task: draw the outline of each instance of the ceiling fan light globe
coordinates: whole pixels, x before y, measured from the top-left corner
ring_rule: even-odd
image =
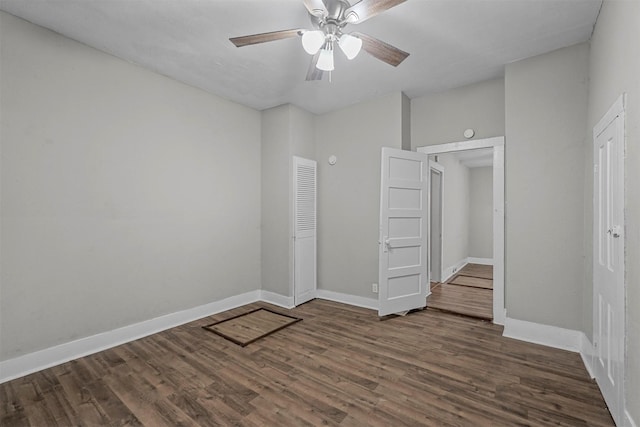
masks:
[[[330,71],[334,70],[334,65],[333,50],[325,49],[321,49],[316,66],[319,70],[326,71]]]
[[[307,53],[311,55],[315,55],[320,49],[323,45],[325,41],[325,35],[323,31],[319,30],[313,31],[305,31],[302,37],[302,45],[304,49]]]
[[[357,56],[361,49],[362,45],[362,39],[352,36],[348,34],[344,34],[339,38],[338,44],[343,52],[350,61]]]

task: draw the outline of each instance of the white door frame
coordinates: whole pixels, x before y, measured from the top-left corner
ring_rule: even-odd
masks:
[[[504,268],[505,250],[504,229],[505,223],[504,184],[505,180],[504,169],[504,150],[505,138],[502,136],[490,138],[473,140],[418,147],[417,151],[431,155],[485,148],[493,148],[493,257],[494,261],[493,296],[493,323],[503,325],[506,317],[505,311],[504,288]]]
[[[440,223],[440,230],[441,234],[440,243],[440,263],[439,267],[440,271],[440,279],[441,281],[444,268],[443,259],[443,250],[444,220],[445,222],[444,213],[444,175],[445,169],[443,165],[434,161],[429,161],[429,166],[430,174],[432,169],[436,171],[440,174]],[[431,227],[431,216],[429,216],[429,232],[430,240],[433,235]],[[429,192],[429,205],[431,208],[432,202],[432,195],[430,190]],[[429,265],[432,272],[433,266],[431,262]],[[432,254],[430,251],[429,255],[431,260]],[[431,282],[431,273],[428,278]],[[432,215],[430,211],[428,215]]]

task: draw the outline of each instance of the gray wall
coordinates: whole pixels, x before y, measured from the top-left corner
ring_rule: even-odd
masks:
[[[584,277],[583,257],[584,153],[586,120],[589,45],[581,44],[507,65],[505,76],[506,110],[506,255],[506,305],[508,317],[571,329],[580,329],[582,325],[582,305]]]
[[[469,169],[469,248],[468,255],[471,257],[493,259],[493,167],[478,167]]]
[[[293,168],[292,156],[298,156],[310,159],[315,159],[314,128],[314,115],[291,104],[287,104],[262,111],[262,165],[261,178],[262,221],[261,228],[262,280],[262,289],[285,296],[293,296],[293,282],[292,265],[293,242],[292,238],[293,224]]]
[[[461,87],[444,92],[411,99],[411,144],[414,150],[417,147],[465,140],[463,133],[466,128],[473,128],[476,132],[474,139],[478,139],[504,135],[505,129],[505,96],[503,79],[495,79]]]
[[[411,141],[413,149],[422,146],[434,145],[465,140],[463,133],[465,129],[472,128],[477,132],[473,139],[478,139],[505,135],[505,92],[503,79],[495,79],[481,82],[439,93],[411,99]],[[451,260],[456,257],[452,255],[449,260],[444,260],[444,268],[451,267],[447,262],[454,263],[461,259]],[[476,256],[467,251],[465,256]],[[448,220],[445,216],[445,228]]]
[[[0,359],[4,360],[76,339],[260,288],[260,113],[145,70],[0,12],[2,117],[0,132],[2,144],[1,290],[0,315],[2,341]]]
[[[318,287],[327,290],[372,298],[378,298],[371,291],[371,283],[378,282],[378,244],[380,189],[380,167],[381,147],[386,146],[400,149],[402,129],[402,98],[400,92],[316,117],[316,158],[318,162]],[[333,166],[328,165],[327,158],[335,154],[338,162]]]
[[[297,156],[309,159],[315,160],[315,115],[305,110],[293,105],[289,105],[289,109],[291,132],[291,154]]]
[[[403,93],[402,96],[402,150],[412,151],[411,140],[411,102],[410,98]]]
[[[290,271],[289,282],[290,296],[293,296],[294,289],[293,262],[294,245],[293,236],[294,216],[293,207],[294,203],[293,196],[293,163],[292,156],[302,157],[307,159],[316,160],[315,153],[315,115],[305,110],[293,105],[289,105],[290,127],[291,132],[290,137],[289,174],[290,179],[289,184],[289,224],[290,228],[289,237],[289,273]]]
[[[640,370],[640,313],[637,309],[640,305],[640,231],[640,128],[640,59],[637,44],[640,39],[640,1],[605,1],[596,25],[591,44],[588,124],[586,128],[585,161],[585,215],[586,256],[585,271],[589,280],[585,280],[584,317],[583,327],[591,338],[592,322],[592,282],[591,278],[592,230],[592,129],[621,93],[626,92],[627,96],[625,181],[626,189],[625,206],[626,234],[627,339],[626,394],[627,409],[637,424],[640,420]]]
[[[262,134],[261,195],[262,214],[261,223],[261,245],[262,289],[283,295],[290,296],[290,280],[289,249],[291,232],[289,210],[289,183],[291,179],[289,167],[290,139],[290,109],[288,105],[285,105],[262,111]]]
[[[443,276],[450,272],[469,256],[469,225],[470,203],[469,180],[469,168],[461,164],[456,154],[438,154],[438,163],[444,167],[443,194],[443,252],[442,256],[443,268]]]

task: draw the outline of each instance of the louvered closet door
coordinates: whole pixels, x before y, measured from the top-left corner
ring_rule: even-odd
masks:
[[[293,163],[294,168],[293,185],[294,215],[294,286],[295,306],[316,298],[316,187],[317,175],[315,161],[293,156]]]

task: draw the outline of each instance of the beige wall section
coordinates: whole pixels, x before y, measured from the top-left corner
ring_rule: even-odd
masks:
[[[261,237],[262,289],[287,296],[291,296],[290,285],[290,279],[289,248],[291,236],[290,214],[289,210],[290,188],[291,175],[289,167],[290,159],[290,108],[288,104],[262,111],[262,139],[261,198],[262,202]]]
[[[1,290],[0,315],[1,332],[0,359],[5,360],[34,351],[260,288],[260,112],[219,98],[138,67],[11,16],[0,11],[2,118],[0,133],[2,144]]]
[[[474,129],[476,133],[473,139],[478,139],[504,135],[505,129],[504,79],[494,79],[487,81],[481,82],[443,92],[412,99],[411,104],[411,145],[414,150],[418,147],[465,140],[463,133],[465,129],[470,128]]]
[[[604,1],[604,3],[596,25],[591,44],[588,127],[587,131],[585,171],[585,206],[586,216],[584,233],[587,238],[586,253],[587,257],[586,270],[589,280],[585,281],[584,327],[591,339],[592,321],[592,282],[591,278],[592,230],[592,152],[593,148],[592,129],[622,92],[627,94],[625,182],[626,188],[625,206],[626,230],[626,304],[627,308],[626,377],[626,397],[627,409],[637,425],[640,425],[640,374],[640,281],[640,208],[640,130],[640,57],[636,43],[640,38],[640,1]]]
[[[411,140],[411,99],[403,93],[402,94],[402,146],[402,150],[412,151]]]
[[[460,264],[469,256],[469,215],[470,211],[469,176],[469,168],[462,165],[455,154],[438,154],[438,163],[444,167],[443,204],[444,208],[443,217],[443,230],[442,234],[443,246],[442,262],[443,266],[443,275],[447,272],[453,272],[453,268],[459,268]]]
[[[493,167],[469,168],[469,208],[470,212],[469,217],[469,257],[493,259]]]
[[[378,244],[380,189],[380,166],[381,146],[401,148],[401,93],[396,93],[319,116],[316,120],[316,156],[318,166],[318,287],[327,290],[372,298],[378,298],[371,291],[371,283],[378,282]],[[338,162],[333,166],[328,165],[327,158],[335,154]]]
[[[293,230],[294,223],[293,176],[293,156],[314,160],[316,159],[315,152],[315,115],[305,110],[291,104],[289,105],[290,117],[290,123],[291,151],[289,157],[289,231],[289,255],[288,259],[289,265],[289,288],[291,293],[286,295],[294,297],[294,260],[293,255],[294,251]]]
[[[305,110],[293,105],[289,105],[289,110],[291,126],[291,154],[297,156],[309,159],[315,160],[315,115]]]
[[[314,128],[314,115],[290,104],[286,104],[262,111],[262,180],[261,184],[262,204],[261,252],[262,256],[262,289],[285,296],[293,296],[293,201],[293,156],[315,159]]]
[[[582,328],[583,256],[584,150],[586,119],[589,45],[581,44],[507,65],[505,80],[506,104],[506,254],[506,301],[507,315],[512,318],[571,329]]]
[[[262,289],[289,297],[293,295],[293,155],[313,160],[315,156],[314,131],[314,115],[291,104],[285,104],[262,111],[262,232],[261,236],[262,256]]]

